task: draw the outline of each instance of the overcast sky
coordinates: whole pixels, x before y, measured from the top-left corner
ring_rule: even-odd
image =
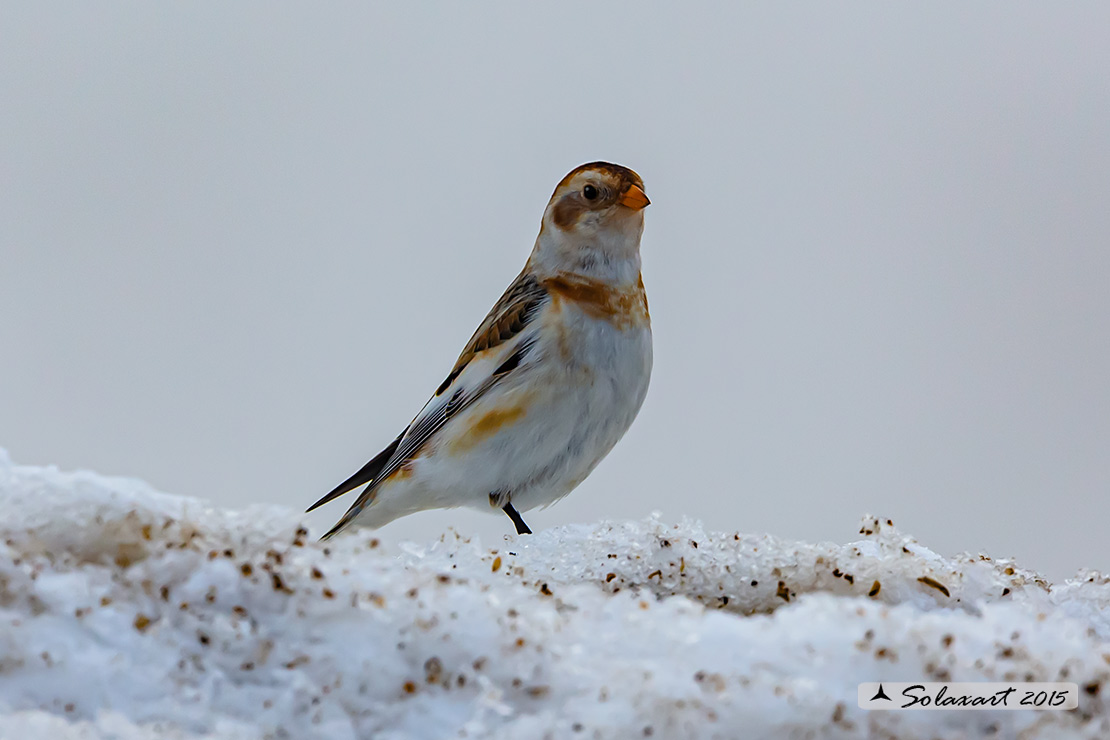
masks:
[[[533,528],[604,518],[696,517],[714,529],[847,542],[865,511],[882,515],[943,553],[984,550],[1061,578],[1082,566],[1110,570],[1110,72],[1110,5],[1016,3],[664,5],[633,3],[477,4],[72,3],[4,3],[0,45],[0,440],[16,461],[142,477],[161,489],[236,507],[262,502],[304,508],[390,442],[441,381],[470,334],[524,263],[555,182],[579,163],[602,158],[637,169],[652,200],[643,241],[644,273],[655,330],[655,371],[646,405],[625,440],[572,496],[526,518]],[[458,510],[413,516],[382,529],[382,536],[429,541],[450,525],[492,543],[511,530],[507,517]],[[320,531],[345,510],[338,502],[309,518]]]

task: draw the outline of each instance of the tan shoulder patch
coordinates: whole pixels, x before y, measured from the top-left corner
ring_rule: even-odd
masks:
[[[479,415],[468,425],[467,429],[450,443],[450,449],[452,453],[458,454],[471,449],[492,436],[502,429],[511,425],[521,419],[527,413],[527,404],[518,403],[510,406],[499,407],[491,409]]]
[[[645,290],[641,276],[636,287],[624,290],[615,289],[603,282],[588,279],[578,275],[562,274],[542,281],[542,284],[555,299],[570,302],[586,313],[596,318],[607,320],[621,328],[628,328],[650,321]]]

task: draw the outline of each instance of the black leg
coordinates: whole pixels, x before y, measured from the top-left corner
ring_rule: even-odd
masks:
[[[524,521],[519,513],[510,502],[505,504],[502,508],[512,521],[516,528],[517,534],[532,534],[532,532]]]

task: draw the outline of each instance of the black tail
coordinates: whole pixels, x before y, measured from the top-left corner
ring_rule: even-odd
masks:
[[[373,481],[385,466],[397,448],[403,436],[403,432],[394,441],[354,474],[316,502],[305,511],[307,513],[361,485]]]

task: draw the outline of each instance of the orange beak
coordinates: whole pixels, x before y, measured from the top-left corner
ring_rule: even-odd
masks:
[[[617,202],[626,207],[636,210],[640,210],[649,205],[650,201],[642,189],[633,184],[619,197]]]

